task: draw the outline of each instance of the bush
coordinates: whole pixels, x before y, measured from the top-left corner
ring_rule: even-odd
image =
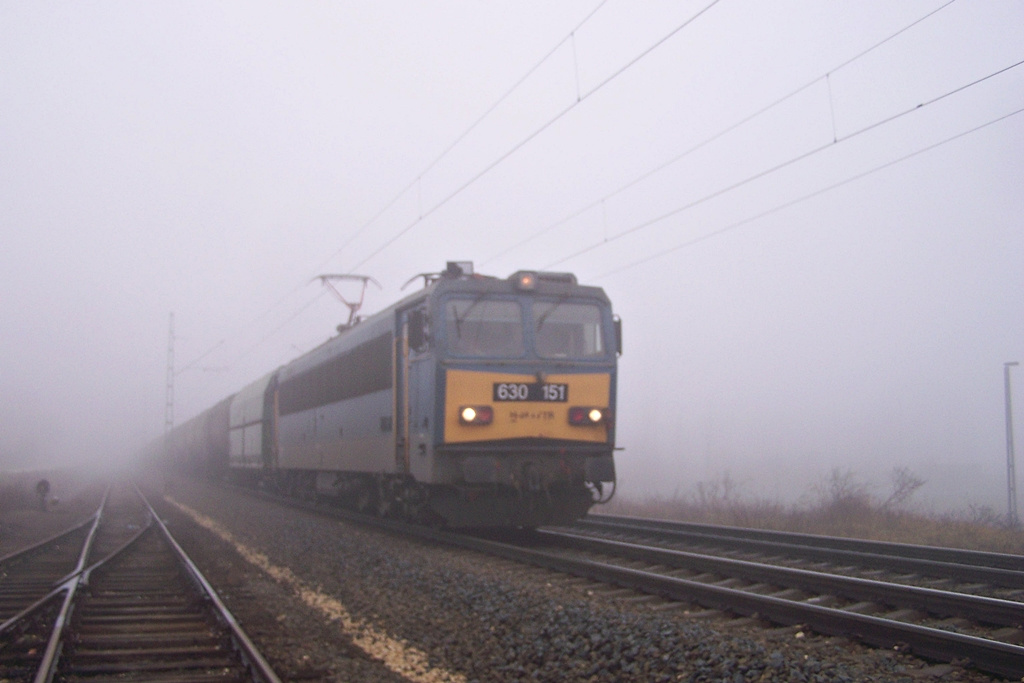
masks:
[[[648,497],[642,500],[614,499],[599,511],[607,513],[714,524],[950,547],[958,547],[1024,555],[1024,532],[1009,528],[1007,520],[988,507],[971,506],[967,511],[937,515],[912,512],[906,507],[911,498],[926,482],[905,467],[896,467],[890,474],[891,490],[883,500],[872,496],[870,486],[850,470],[835,469],[816,486],[810,503],[787,505],[774,501],[750,498],[742,494],[741,487],[727,472],[715,480],[695,483],[693,493],[683,494],[677,490],[671,498]]]

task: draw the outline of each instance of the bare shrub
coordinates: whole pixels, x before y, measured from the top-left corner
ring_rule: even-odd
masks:
[[[695,502],[698,507],[712,511],[725,509],[739,503],[741,497],[740,488],[727,470],[717,479],[709,481],[701,481],[696,484]]]
[[[842,525],[870,514],[874,507],[868,484],[862,482],[852,470],[843,470],[837,467],[833,469],[823,482],[815,486],[819,501],[816,511],[824,521],[834,525]]]
[[[897,467],[892,470],[890,477],[892,488],[890,496],[882,503],[881,508],[887,511],[892,511],[901,509],[914,493],[925,484],[926,480],[922,479],[905,467]]]
[[[1005,517],[994,510],[991,506],[985,505],[975,505],[973,504],[968,506],[967,511],[962,515],[969,523],[995,527],[1007,526],[1007,521]]]
[[[740,485],[728,472],[708,481],[697,482],[689,494],[676,489],[671,498],[652,496],[639,500],[618,497],[598,512],[684,521],[842,536],[927,545],[981,549],[1005,553],[1024,554],[1024,532],[1008,527],[1006,518],[987,506],[972,505],[965,511],[941,514],[915,514],[903,508],[911,497],[926,482],[904,467],[896,467],[891,474],[891,491],[883,503],[871,497],[869,485],[850,470],[835,469],[813,488],[816,497],[799,505],[788,506],[776,501],[752,499],[744,495]]]
[[[741,495],[741,486],[727,473],[715,479],[695,483],[690,494],[677,489],[671,498],[651,496],[641,500],[619,497],[595,512],[790,531],[953,548],[969,548],[1024,555],[1024,531],[1009,527],[1006,517],[987,506],[972,506],[966,510],[942,514],[915,514],[899,508],[925,482],[905,468],[894,468],[893,473],[893,490],[885,503],[878,504],[871,499],[868,486],[851,471],[834,470],[816,486],[817,501],[797,506],[786,506],[778,502],[749,499]]]

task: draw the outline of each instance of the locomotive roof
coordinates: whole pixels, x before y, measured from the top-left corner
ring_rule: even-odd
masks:
[[[474,275],[455,278],[441,278],[427,288],[430,296],[451,292],[494,293],[529,293],[542,295],[569,296],[573,295],[596,298],[604,302],[609,301],[603,290],[599,287],[580,285],[576,283],[575,278],[566,274],[559,274],[555,277],[547,278],[543,272],[530,272],[536,276],[536,282],[531,290],[518,289],[514,278],[518,273],[505,279],[495,277]]]
[[[520,271],[506,278],[473,274],[452,275],[445,273],[427,276],[428,285],[347,328],[339,327],[339,333],[305,354],[288,362],[278,369],[281,379],[291,376],[319,363],[324,358],[334,354],[339,346],[343,348],[357,345],[393,330],[392,317],[396,311],[411,307],[422,301],[452,293],[465,293],[470,295],[491,294],[526,294],[561,297],[576,296],[595,299],[606,304],[611,303],[602,288],[593,286],[579,285],[574,275],[567,273],[546,273],[542,271]],[[517,288],[516,278],[524,273],[535,276],[535,280],[530,290]]]

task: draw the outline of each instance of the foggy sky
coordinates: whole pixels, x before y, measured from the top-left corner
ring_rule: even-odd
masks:
[[[501,276],[526,267],[565,270],[606,289],[625,326],[618,413],[620,493],[671,495],[728,472],[749,495],[796,500],[836,467],[853,470],[882,492],[892,466],[906,466],[928,480],[921,501],[944,510],[979,503],[1005,512],[1006,466],[1002,363],[1024,357],[1024,113],[1024,66],[1003,70],[1024,60],[1024,4],[1017,2],[751,2],[609,2],[30,3],[0,1],[0,468],[120,459],[163,432],[169,313],[175,312],[175,422],[180,422],[328,338],[348,311],[310,279],[321,273],[361,272],[383,283],[366,294],[367,315],[396,301],[407,278],[456,259],[476,261],[478,271]],[[1024,441],[1024,368],[1013,373],[1019,443]]]

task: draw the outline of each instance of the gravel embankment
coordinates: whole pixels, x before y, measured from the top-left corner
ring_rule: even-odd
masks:
[[[900,653],[866,648],[841,638],[826,638],[790,628],[771,629],[745,619],[693,618],[680,610],[658,610],[649,603],[615,601],[599,587],[463,551],[432,547],[279,506],[234,492],[185,481],[177,483],[162,507],[179,539],[225,596],[226,602],[284,677],[290,680],[545,681],[990,681],[978,673],[943,665],[935,666]]]

